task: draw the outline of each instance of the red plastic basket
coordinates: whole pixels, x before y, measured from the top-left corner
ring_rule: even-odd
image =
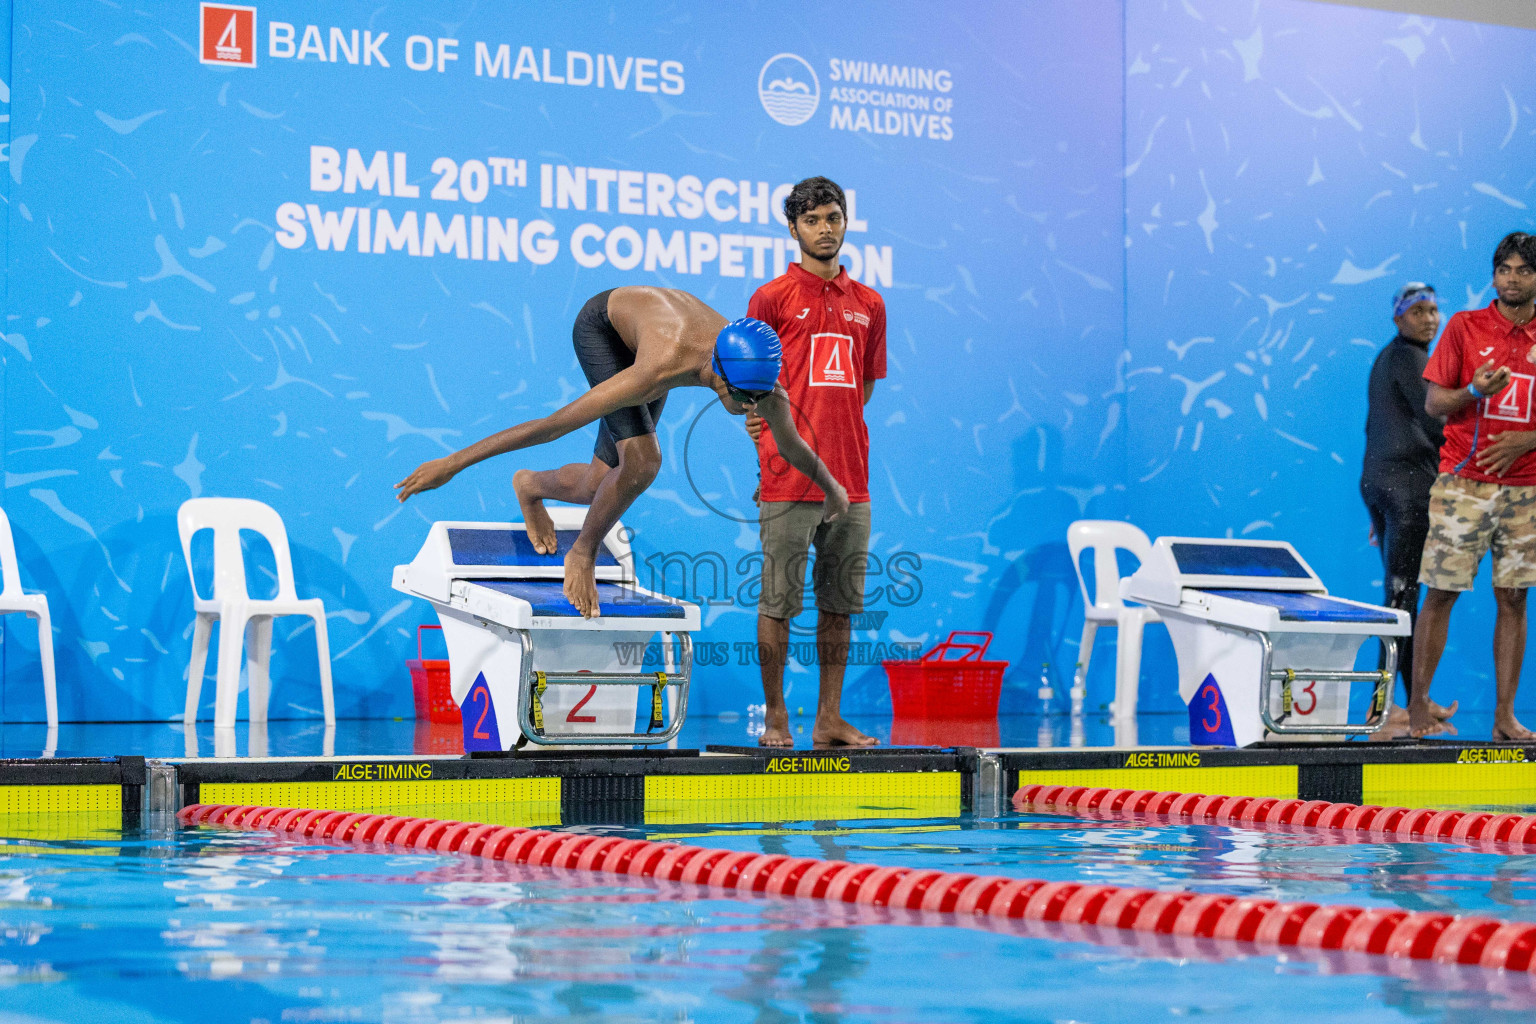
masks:
[[[442,630],[440,625],[421,625],[418,629],[418,658],[406,662],[412,681],[416,719],[441,724],[461,724],[461,713],[451,694],[450,662],[446,659],[426,659],[422,658],[421,639],[422,630]]]
[[[887,674],[892,697],[893,715],[895,719],[948,720],[972,721],[996,718],[1003,675],[1009,663],[1005,661],[985,661],[984,656],[993,636],[991,632],[953,631],[948,638],[917,660],[887,660],[882,662]],[[981,637],[981,642],[956,640],[960,637]],[[951,659],[950,655],[958,652],[959,657]]]

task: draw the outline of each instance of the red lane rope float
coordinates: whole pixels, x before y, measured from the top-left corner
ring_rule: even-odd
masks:
[[[1495,843],[1536,848],[1536,815],[1384,807],[1313,800],[1237,797],[1053,785],[1030,785],[1019,789],[1012,800],[1016,811],[1033,810],[1100,818],[1162,818],[1170,821],[1264,827],[1269,826],[1310,829],[1367,842],[1437,841]],[[215,819],[222,810],[211,812]]]
[[[1484,917],[1312,903],[1011,878],[839,862],[505,826],[351,812],[193,804],[178,812],[180,822],[279,832],[307,838],[476,856],[524,865],[608,873],[767,894],[976,917],[1120,929],[1151,934],[1355,953],[1536,973],[1536,923],[1514,923]],[[1094,800],[1096,806],[1187,806],[1220,820],[1231,798],[1212,805],[1204,795],[1191,802],[1177,794],[1032,787]],[[1267,819],[1342,821],[1349,817],[1318,801],[1255,801],[1240,797]],[[1428,817],[1392,814],[1390,827],[1423,837],[1432,823],[1441,836],[1443,812]],[[1484,830],[1505,816],[1481,815]],[[1514,834],[1513,822],[1497,831]]]

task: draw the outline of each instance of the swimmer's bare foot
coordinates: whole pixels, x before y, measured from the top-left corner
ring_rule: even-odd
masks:
[[[1448,732],[1454,733],[1454,727],[1434,717],[1430,712],[1427,703],[1409,706],[1409,723],[1408,734],[1414,738],[1421,738],[1432,735]]]
[[[758,744],[763,747],[788,748],[793,747],[793,740],[790,730],[787,708],[776,711],[767,711],[765,718],[765,730],[758,740]]]
[[[553,554],[557,547],[557,537],[554,525],[541,499],[531,494],[534,473],[530,470],[522,469],[514,472],[513,483],[521,509],[529,538],[536,551],[542,554]]]
[[[593,618],[598,614],[599,602],[595,579],[594,556],[581,554],[574,546],[566,556],[564,562],[564,579],[563,591],[566,597],[584,618]]]
[[[1527,742],[1536,739],[1536,734],[1522,725],[1511,712],[1507,714],[1496,714],[1496,720],[1492,732],[1492,740],[1497,741],[1510,741]]]
[[[879,741],[875,738],[862,733],[839,716],[825,722],[818,716],[812,735],[813,745],[817,747],[836,746],[868,747],[878,745]]]
[[[1410,714],[1407,708],[1395,705],[1388,713],[1386,722],[1378,731],[1370,736],[1370,741],[1381,742],[1407,737],[1410,733]],[[1441,731],[1451,734],[1457,734],[1457,728],[1447,720],[1455,713],[1459,702],[1454,702],[1450,708],[1444,708],[1432,701],[1428,703],[1430,718],[1442,725]]]
[[[1392,711],[1387,712],[1387,723],[1369,736],[1374,742],[1381,743],[1390,740],[1399,740],[1410,732],[1409,710],[1401,705],[1392,705]],[[1450,703],[1450,708],[1443,708],[1433,701],[1428,703],[1430,716],[1438,722],[1444,723],[1445,728],[1438,730],[1456,736],[1456,727],[1449,722],[1461,704],[1458,699]]]

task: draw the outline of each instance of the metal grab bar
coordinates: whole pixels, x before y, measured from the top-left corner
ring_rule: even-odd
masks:
[[[518,636],[522,649],[519,684],[518,717],[523,737],[536,745],[617,744],[659,745],[676,738],[685,720],[693,660],[691,635],[686,632],[668,634],[667,647],[675,638],[680,646],[679,671],[622,673],[604,672],[542,672],[534,670],[532,664],[533,646],[527,630],[513,630]],[[549,685],[577,685],[582,684],[609,686],[649,686],[653,688],[652,727],[660,720],[658,705],[663,688],[673,687],[678,690],[677,708],[671,723],[661,732],[633,733],[592,733],[545,735],[541,699],[543,689]]]
[[[1258,638],[1262,651],[1260,682],[1260,718],[1267,732],[1280,735],[1331,734],[1374,734],[1384,726],[1392,706],[1392,693],[1398,658],[1396,637],[1370,634],[1383,643],[1385,654],[1385,667],[1379,671],[1280,669],[1272,668],[1273,646],[1267,633],[1238,626],[1223,627]],[[1361,723],[1321,724],[1289,724],[1285,721],[1290,715],[1292,685],[1299,680],[1330,682],[1375,681],[1370,718]],[[1278,721],[1270,712],[1273,687],[1278,683],[1281,687],[1282,714]]]
[[[1328,682],[1339,681],[1346,682],[1379,680],[1386,670],[1316,670],[1285,668],[1287,669],[1271,669],[1271,678],[1277,681],[1286,680],[1291,681],[1304,680]]]

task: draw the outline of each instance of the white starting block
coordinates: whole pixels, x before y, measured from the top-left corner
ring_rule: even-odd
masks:
[[[1246,746],[1264,740],[1267,734],[1290,740],[1323,739],[1330,735],[1372,733],[1380,728],[1390,707],[1397,650],[1387,639],[1411,634],[1407,612],[1329,596],[1320,579],[1288,542],[1165,537],[1157,540],[1149,557],[1133,575],[1121,581],[1121,597],[1154,607],[1166,625],[1177,654],[1180,696],[1189,706],[1191,744]],[[1358,648],[1369,637],[1384,639],[1387,665],[1380,671],[1355,671]],[[1367,721],[1348,722],[1350,683],[1366,681],[1375,685]]]
[[[606,536],[595,567],[601,614],[585,620],[563,595],[564,559],[584,523],[585,508],[549,508],[560,541],[554,555],[536,553],[522,523],[437,522],[411,564],[394,568],[393,588],[431,603],[438,614],[449,651],[453,697],[462,710],[465,751],[515,749],[526,740],[538,744],[663,744],[675,738],[685,719],[692,664],[691,632],[700,627],[698,606],[637,587],[627,532],[618,523]],[[636,730],[637,690],[650,690],[649,729]],[[661,658],[654,671],[644,671],[646,656],[654,662],[659,633]]]

